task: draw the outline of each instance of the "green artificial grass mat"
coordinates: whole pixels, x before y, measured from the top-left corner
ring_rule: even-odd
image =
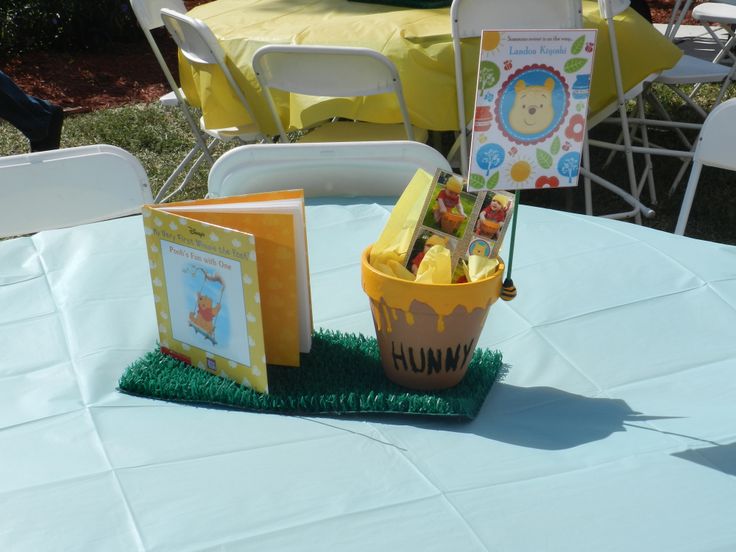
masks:
[[[372,413],[446,416],[472,419],[477,415],[488,393],[502,371],[502,358],[500,352],[480,348],[476,349],[465,377],[456,387],[439,391],[415,391],[396,385],[385,376],[380,363],[376,339],[361,335],[321,330],[314,333],[311,353],[301,355],[301,367],[268,366],[269,394],[261,394],[230,380],[219,377],[164,354],[158,348],[144,355],[126,369],[119,381],[119,390],[131,395],[197,405],[209,405],[251,411],[291,414],[363,414]]]

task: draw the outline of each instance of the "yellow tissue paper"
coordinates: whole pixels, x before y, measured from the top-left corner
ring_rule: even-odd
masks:
[[[478,255],[470,255],[468,259],[468,271],[467,273],[468,281],[473,282],[492,276],[496,271],[500,261],[496,258],[490,259],[486,257]]]
[[[387,272],[384,267],[389,267],[390,261],[403,265],[409,249],[415,228],[423,214],[423,202],[433,181],[433,176],[420,168],[414,175],[394,207],[382,233],[372,247],[369,261],[373,267],[395,277],[395,271],[389,268]]]
[[[378,263],[372,266],[385,274],[406,280],[412,281],[415,279],[415,275],[400,263],[393,259],[388,259],[387,263]]]
[[[419,265],[416,276],[415,282],[427,284],[447,284],[451,283],[452,272],[451,267],[451,255],[449,249],[441,245],[433,245],[427,252]]]

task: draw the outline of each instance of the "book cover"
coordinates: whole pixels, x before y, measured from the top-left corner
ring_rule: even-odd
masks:
[[[596,32],[590,29],[552,29],[548,30],[486,30],[482,32],[475,106],[470,151],[468,186],[469,191],[520,189],[574,186],[577,182],[585,133]]]
[[[288,191],[226,198],[191,201],[144,207],[144,220],[162,349],[193,365],[230,378],[264,393],[268,391],[266,364],[299,366],[299,352],[308,352],[311,347],[312,320],[302,191]]]

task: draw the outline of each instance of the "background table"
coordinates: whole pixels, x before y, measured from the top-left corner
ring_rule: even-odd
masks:
[[[155,346],[157,333],[142,226],[139,216],[0,242],[0,437],[0,549],[16,551],[61,550],[420,550],[711,551],[736,549],[736,339],[736,248],[666,234],[629,224],[521,206],[514,271],[519,297],[493,306],[479,345],[501,349],[508,371],[472,422],[404,417],[341,418],[268,415],[176,405],[122,395],[114,389],[126,365]],[[388,203],[316,204],[307,209],[315,323],[319,327],[374,334],[368,306],[359,281],[359,251],[376,237],[388,217]]]
[[[415,126],[432,130],[458,130],[453,53],[449,9],[409,9],[343,0],[216,0],[194,8],[188,14],[207,22],[236,69],[235,74],[265,132],[275,134],[275,129],[251,68],[251,60],[256,50],[265,44],[280,43],[315,44],[369,47],[386,55],[396,64],[400,74],[412,122]],[[653,73],[672,67],[682,52],[630,8],[615,20],[623,74],[627,89]],[[362,101],[342,102],[328,107],[320,100],[292,95],[289,99],[283,94],[277,98],[285,123],[303,127],[320,121],[335,112],[344,117],[379,123],[396,123],[402,120],[394,99],[377,96]],[[196,105],[201,105],[207,126],[213,128],[247,123],[248,118],[219,70],[195,70],[180,58],[181,83],[188,99]],[[585,26],[599,29],[590,100],[590,113],[594,114],[614,101],[616,97],[606,25],[599,15],[597,2],[585,0],[582,4]],[[466,113],[472,114],[477,68],[479,40],[463,40],[463,61],[466,96]]]

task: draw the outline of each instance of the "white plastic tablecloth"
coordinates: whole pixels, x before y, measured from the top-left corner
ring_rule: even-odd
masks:
[[[116,391],[116,382],[128,364],[155,346],[157,334],[141,220],[135,217],[40,234],[0,244],[0,551],[72,550],[91,551],[174,550],[387,550],[724,551],[736,548],[736,248],[679,237],[625,223],[527,207],[521,207],[513,275],[520,294],[514,302],[494,304],[479,345],[501,349],[509,372],[491,391],[477,419],[471,422],[404,417],[343,418],[283,416],[191,407],[126,396]],[[387,219],[387,204],[313,205],[307,209],[315,323],[319,327],[374,334],[359,275],[359,252],[376,237]]]

